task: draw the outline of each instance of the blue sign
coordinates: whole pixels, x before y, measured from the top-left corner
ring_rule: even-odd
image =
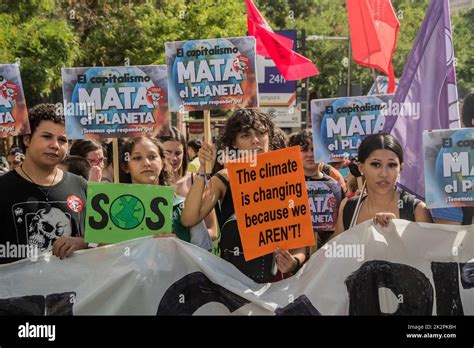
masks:
[[[297,85],[296,81],[286,81],[279,71],[276,67],[272,59],[259,56],[257,56],[257,70],[259,93],[293,93],[296,91]],[[274,32],[278,34],[284,36],[293,40],[293,50],[296,50],[297,34],[297,30],[283,30]]]

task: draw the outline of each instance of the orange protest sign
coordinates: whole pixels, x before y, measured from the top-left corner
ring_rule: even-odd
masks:
[[[245,259],[247,261],[272,252],[278,247],[282,249],[291,249],[308,246],[315,244],[304,174],[299,146],[261,154],[257,156],[256,161],[238,161],[241,163],[228,163],[227,166],[235,211]]]

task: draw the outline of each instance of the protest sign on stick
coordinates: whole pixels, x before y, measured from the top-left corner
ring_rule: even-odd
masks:
[[[288,249],[310,246],[315,244],[310,211],[308,205],[308,197],[305,186],[305,180],[299,147],[292,147],[259,155],[251,161],[251,156],[244,158],[239,158],[236,162],[227,164],[228,172],[239,232],[241,237],[245,260],[247,261],[272,252],[277,248]]]
[[[249,108],[258,107],[258,88],[256,72],[255,37],[237,37],[173,42],[165,43],[166,58],[168,73],[168,97],[170,110],[176,112],[204,110],[205,143],[211,143],[210,126],[210,109]],[[211,173],[210,163],[206,163],[206,172]]]
[[[24,134],[28,134],[30,130],[26,105],[18,64],[8,64],[6,65],[0,65],[0,138],[3,138],[11,136],[16,136]]]
[[[239,37],[173,42],[165,42],[166,57],[168,72],[169,107],[172,112],[233,108],[250,108],[258,106],[257,83],[255,61],[255,39],[251,37]]]
[[[109,184],[89,183],[87,195],[85,234],[85,241],[96,243],[115,243],[127,240],[159,233],[172,233],[173,188],[153,185]]]
[[[170,117],[168,108],[166,66],[155,66],[98,67],[86,68],[66,68],[62,69],[65,120],[68,139],[128,137],[149,136],[156,136],[169,131],[170,123]]]
[[[467,206],[474,207],[474,128],[468,128],[464,129],[423,131],[424,162],[425,184],[425,195],[428,208],[458,207]]]
[[[313,229],[315,233],[321,231],[335,231],[338,213],[338,208],[342,199],[342,190],[340,186],[337,182],[325,181],[307,181],[306,184],[309,200],[309,206],[312,219]]]
[[[366,96],[311,100],[311,108],[314,152],[315,162],[330,162],[337,158],[344,158],[346,159],[357,156],[358,148],[363,139],[366,135],[379,133],[382,131],[385,121],[385,115],[393,108],[398,107],[390,102],[394,95],[380,95],[376,96]],[[401,114],[412,110],[400,110]]]

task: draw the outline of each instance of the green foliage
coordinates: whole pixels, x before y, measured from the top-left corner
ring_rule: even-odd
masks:
[[[456,68],[458,88],[463,95],[466,90],[474,87],[474,61],[473,57],[474,47],[474,9],[464,12],[459,16],[453,18],[453,31],[454,51],[456,59]]]
[[[243,36],[247,32],[245,0],[151,0],[147,1],[65,0],[0,1],[0,64],[15,62],[16,58],[20,58],[23,83],[29,105],[42,101],[57,101],[61,99],[61,67],[82,66],[107,66],[165,64],[164,43],[170,41],[209,38]],[[349,36],[348,23],[344,0],[253,0],[274,30],[283,29],[297,29],[300,37],[303,29],[307,35],[332,36]],[[318,40],[306,42],[304,55],[311,59],[320,70],[320,74],[309,79],[311,91],[316,91],[319,97],[334,97],[337,93],[338,87],[347,83],[347,67],[343,65],[344,58],[348,56],[348,40]],[[418,30],[424,17],[429,0],[391,0],[401,24],[393,62],[396,76],[400,77]],[[458,83],[461,88],[472,87],[474,71],[472,55],[474,42],[473,25],[474,9],[453,18],[455,52],[457,59],[457,68]],[[363,86],[363,94],[373,84],[373,77],[369,68],[358,66],[352,62],[352,83]],[[300,52],[303,45],[299,42]]]

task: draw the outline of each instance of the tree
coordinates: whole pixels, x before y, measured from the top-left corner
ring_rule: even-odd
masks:
[[[453,31],[454,51],[456,59],[455,63],[457,78],[458,89],[460,92],[460,97],[462,97],[467,89],[474,87],[474,61],[472,56],[474,51],[474,29],[473,25],[474,21],[474,9],[470,9],[469,11],[462,12],[460,15],[453,18]]]
[[[41,101],[53,101],[51,97],[54,90],[60,90],[61,84],[61,67],[72,65],[77,55],[78,49],[75,35],[66,21],[58,16],[53,0],[37,0],[29,2],[10,2],[1,4],[0,8],[3,13],[0,16],[2,27],[0,31],[0,55],[1,63],[19,63],[23,87],[27,103],[30,107]]]
[[[0,63],[12,63],[20,57],[22,77],[28,104],[32,105],[40,101],[58,101],[62,98],[60,67],[87,66],[110,66],[159,64],[165,64],[164,43],[170,41],[210,38],[244,36],[247,32],[245,9],[245,2],[241,0],[158,0],[142,2],[92,0],[84,1],[70,0],[58,2],[51,0],[31,0],[12,2],[0,2]],[[333,36],[349,36],[347,13],[344,0],[253,0],[274,30],[283,29],[297,29],[300,36],[303,29],[307,35]],[[347,83],[347,68],[343,63],[348,54],[348,41],[306,41],[305,55],[319,68],[320,74],[309,79],[310,89],[322,97],[333,97],[337,95],[338,87]],[[400,77],[430,0],[391,0],[401,24],[393,62],[396,77]],[[472,85],[474,70],[472,56],[474,40],[473,27],[474,9],[453,18],[455,52],[457,59],[457,74],[459,88],[466,88]],[[367,92],[373,82],[371,69],[351,63],[352,70],[351,83],[363,86],[362,94]]]

